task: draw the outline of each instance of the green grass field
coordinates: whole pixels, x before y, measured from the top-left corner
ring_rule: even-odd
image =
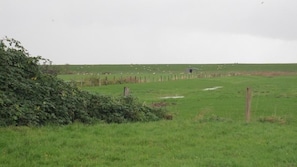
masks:
[[[122,96],[124,86],[129,87],[132,95],[136,97],[142,102],[148,105],[163,105],[173,116],[173,120],[167,120],[145,123],[107,124],[84,125],[79,123],[65,126],[23,127],[12,127],[0,128],[0,166],[208,166],[246,166],[250,167],[259,166],[279,166],[290,167],[297,166],[297,85],[297,75],[245,75],[243,76],[236,76],[209,78],[199,78],[183,80],[134,84],[119,84],[96,87],[82,87],[81,89],[95,93],[116,96]],[[251,118],[250,124],[245,122],[245,99],[247,86],[251,88],[253,92]],[[264,65],[260,70],[260,66],[257,71],[296,72],[296,65],[278,65],[272,70],[274,65]],[[183,98],[163,98],[175,96],[183,96]],[[253,67],[245,66],[246,70]],[[215,87],[219,88],[214,90],[208,90]]]
[[[124,83],[145,83],[152,82],[176,80],[194,78],[207,78],[228,76],[247,75],[274,76],[273,75],[297,75],[297,64],[172,64],[168,65],[164,64],[159,64],[155,65],[149,64],[144,65],[138,64],[132,64],[130,65],[62,65],[52,66],[57,69],[58,69],[59,73],[58,77],[66,81],[81,87],[88,86],[97,86]],[[189,73],[191,68],[192,73]]]
[[[54,67],[58,69],[63,73],[68,73],[66,72],[75,73],[89,73],[100,74],[108,72],[113,74],[148,73],[177,73],[186,72],[190,68],[195,69],[195,72],[218,72],[216,71],[225,72],[231,72],[262,71],[275,71],[292,72],[296,72],[297,70],[296,68],[297,64],[131,64],[129,65],[55,65]]]

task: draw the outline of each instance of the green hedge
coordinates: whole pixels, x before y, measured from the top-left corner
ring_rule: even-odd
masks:
[[[58,124],[60,125],[69,124],[75,121],[79,121],[85,123],[99,122],[116,123],[143,121],[155,121],[164,118],[165,114],[165,110],[158,108],[152,108],[141,104],[136,98],[130,97],[114,97],[91,94],[80,90],[76,87],[70,85],[57,78],[57,77],[44,71],[44,65],[38,65],[42,61],[46,62],[46,60],[40,57],[31,57],[23,46],[17,40],[5,38],[0,41],[0,126],[17,125],[15,126],[26,125],[35,126],[51,124]]]

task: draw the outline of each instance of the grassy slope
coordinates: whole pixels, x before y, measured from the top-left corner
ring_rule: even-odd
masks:
[[[154,73],[152,72],[160,73],[169,72],[178,73],[187,71],[188,68],[193,68],[203,72],[215,72],[219,71],[226,72],[234,71],[238,72],[247,71],[285,71],[289,72],[292,71],[296,72],[297,64],[167,64],[169,65],[163,64],[156,64],[158,65],[150,64],[144,64],[146,65],[138,64],[133,64],[129,65],[56,65],[55,67],[60,69],[62,73],[68,71],[76,73],[100,73],[109,72],[113,74],[128,73]]]
[[[123,86],[128,86],[134,95],[147,104],[162,101],[168,104],[167,108],[174,116],[174,120],[145,123],[121,124],[101,124],[88,126],[77,124],[60,127],[49,126],[38,128],[16,127],[0,128],[0,163],[4,166],[139,166],[297,166],[297,144],[296,140],[297,134],[296,117],[297,99],[296,76],[261,77],[251,76],[236,76],[238,77],[209,78],[156,83],[120,85],[113,85],[101,87],[91,87],[83,89],[97,93],[115,95],[122,95]],[[249,125],[244,122],[245,97],[245,89],[248,85],[253,89],[252,121]],[[272,116],[283,119],[286,123],[260,123],[258,118]],[[160,97],[179,95],[186,96],[182,99],[173,99],[161,100]],[[212,91],[203,91],[202,89],[221,85],[223,88]]]
[[[173,79],[179,79],[183,77],[188,77],[189,68],[194,69],[191,77],[203,77],[208,76],[212,74],[219,74],[224,75],[228,74],[241,73],[245,74],[250,73],[256,73],[261,74],[269,72],[270,73],[280,73],[278,72],[286,73],[297,74],[297,64],[172,64],[168,65],[162,64],[155,65],[149,64],[144,65],[138,64],[132,65],[65,65],[53,66],[59,69],[61,74],[57,76],[63,80],[70,81],[77,81],[79,86],[81,81],[86,81],[95,80],[100,78],[102,84],[106,80],[113,82],[125,79],[130,80],[136,78],[139,80],[150,82],[162,79],[164,80]],[[98,84],[97,80],[93,84],[99,85]],[[108,75],[104,75],[107,71]]]

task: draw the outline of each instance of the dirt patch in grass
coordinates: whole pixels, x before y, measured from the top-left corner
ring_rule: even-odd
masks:
[[[153,107],[158,107],[156,108],[164,107],[168,106],[168,103],[164,102],[155,102],[150,105]]]
[[[168,103],[163,101],[161,102],[153,102],[151,105],[151,107],[156,108],[165,108],[170,105],[174,105],[177,103]],[[173,114],[171,113],[166,113],[164,116],[163,114],[163,118],[166,120],[172,120],[173,118]]]

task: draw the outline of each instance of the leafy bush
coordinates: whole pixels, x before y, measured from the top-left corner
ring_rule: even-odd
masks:
[[[40,61],[45,61],[40,57],[31,57],[24,47],[16,40],[6,38],[0,41],[0,126],[17,125],[34,125],[34,126],[50,124],[69,124],[75,121],[79,121],[85,123],[90,123],[96,121],[104,121],[108,123],[117,123],[141,121],[155,121],[163,118],[165,114],[165,110],[159,109],[151,108],[138,102],[136,98],[130,97],[114,97],[91,94],[80,90],[78,88],[64,82],[51,73],[48,67],[44,70],[44,64],[39,66]]]

